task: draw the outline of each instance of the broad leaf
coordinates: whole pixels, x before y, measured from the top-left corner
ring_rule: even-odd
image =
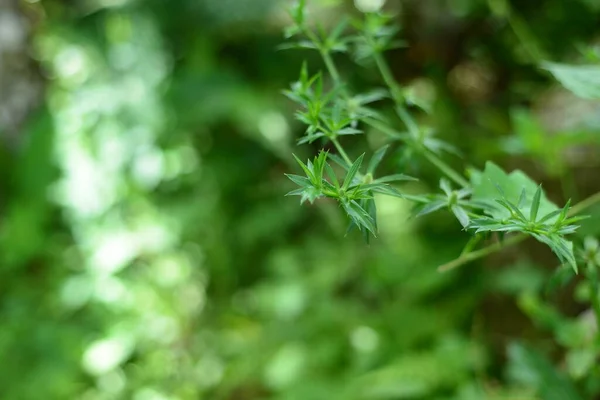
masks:
[[[479,202],[483,202],[489,206],[485,211],[491,216],[497,219],[509,218],[511,214],[509,210],[513,205],[521,203],[520,211],[524,214],[531,214],[533,201],[539,186],[530,178],[520,170],[513,171],[509,174],[505,173],[502,169],[492,162],[488,161],[484,170],[481,174],[472,174],[473,193],[472,200]],[[548,200],[542,189],[539,194],[539,203],[536,213],[545,216],[559,209],[556,205]],[[500,207],[497,202],[501,195],[498,190],[501,190],[505,198],[511,205],[507,204],[501,204],[505,207]],[[552,223],[555,216],[547,222]]]
[[[600,99],[600,65],[573,65],[553,63],[546,62],[542,64],[542,68],[550,71],[555,78],[565,87],[579,97],[587,99]]]

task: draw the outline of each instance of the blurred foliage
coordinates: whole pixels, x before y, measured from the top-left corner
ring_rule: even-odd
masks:
[[[297,167],[291,151],[304,160],[313,152],[294,146],[302,130],[290,117],[295,107],[280,93],[296,76],[305,55],[314,67],[320,60],[310,53],[278,51],[288,20],[281,0],[44,0],[22,2],[22,14],[34,16],[37,26],[31,34],[31,52],[46,83],[43,103],[21,130],[19,147],[0,141],[0,327],[0,398],[9,400],[66,399],[184,399],[594,399],[600,395],[599,343],[589,304],[594,291],[555,260],[549,251],[533,241],[449,273],[437,273],[436,266],[458,255],[467,236],[452,215],[437,214],[416,220],[409,218],[410,204],[399,199],[377,198],[380,236],[367,246],[355,232],[345,236],[346,218],[334,203],[323,201],[299,207],[296,198],[283,196],[294,187],[283,174]],[[444,0],[409,0],[387,4],[401,24],[407,45],[388,54],[395,77],[419,99],[432,106],[422,118],[478,168],[490,159],[509,170],[520,168],[543,184],[550,201],[578,200],[598,191],[599,103],[575,97],[556,83],[567,64],[597,63],[600,8],[594,0]],[[393,147],[380,173],[392,172],[398,167],[426,179],[405,186],[416,193],[437,188],[435,171],[405,155],[405,148]],[[328,26],[341,9],[357,13],[353,2],[309,1],[312,18]],[[357,88],[370,87],[376,77],[342,57],[335,60]],[[599,208],[583,224],[580,236],[598,235]],[[582,92],[593,92],[587,83],[574,79],[564,84]],[[367,132],[370,149],[379,149],[383,138]],[[554,63],[545,70],[536,66],[540,55]],[[349,139],[349,150],[358,158],[360,146]]]

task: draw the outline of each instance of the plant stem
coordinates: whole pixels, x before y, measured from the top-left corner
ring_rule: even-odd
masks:
[[[573,206],[571,208],[568,213],[568,216],[572,216],[576,215],[598,203],[600,203],[600,192],[597,193],[585,199]]]
[[[321,48],[320,53],[327,69],[332,78],[336,85],[341,85],[341,81],[339,73],[335,64],[331,56],[329,51],[322,49]]]
[[[507,246],[519,243],[527,238],[527,235],[519,234],[506,239],[502,242],[497,242],[474,252],[467,253],[452,261],[438,267],[438,272],[445,272],[456,268],[475,260],[496,252]]]
[[[349,167],[353,164],[351,160],[339,142],[337,138],[332,138],[331,140],[342,157]]]
[[[400,86],[396,81],[387,63],[383,57],[380,52],[374,52],[373,57],[383,79],[386,84],[390,89],[394,100],[399,106],[403,107],[403,97]]]
[[[473,252],[471,252],[461,256],[450,262],[438,267],[438,271],[443,272],[451,270],[461,266],[467,263],[496,252],[506,247],[520,242],[526,239],[528,236],[524,234],[518,234],[507,239],[503,243],[498,242]],[[600,191],[573,206],[568,212],[568,216],[574,216],[599,203],[600,203]],[[599,313],[600,311],[600,303],[599,305]]]
[[[407,128],[412,138],[418,143],[420,138],[419,128],[415,121],[406,108],[404,104],[404,100],[400,86],[396,81],[387,63],[379,52],[375,52],[373,56],[377,66],[384,81],[391,91],[398,115]],[[457,184],[464,188],[469,187],[469,182],[460,174],[454,170],[446,163],[436,155],[427,149],[420,146],[412,146],[421,153],[426,159]]]
[[[386,125],[372,118],[367,118],[362,121],[370,126],[395,139],[403,140],[405,143],[421,153],[424,157],[457,184],[465,188],[469,186],[469,182],[462,176],[436,155],[428,150],[418,147],[412,142],[405,139],[400,132],[398,132]]]
[[[455,182],[464,188],[469,187],[469,182],[442,160],[435,154],[428,150],[424,150],[422,153],[429,161]]]

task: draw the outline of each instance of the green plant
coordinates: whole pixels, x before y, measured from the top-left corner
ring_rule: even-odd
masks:
[[[507,173],[489,160],[483,170],[472,168],[462,173],[445,160],[446,155],[458,153],[453,146],[432,135],[432,129],[418,122],[420,114],[432,112],[426,101],[415,96],[409,88],[402,87],[394,77],[384,55],[385,51],[405,45],[396,39],[399,29],[394,22],[393,16],[381,11],[368,12],[355,19],[344,19],[329,31],[317,23],[315,27],[308,22],[305,1],[300,0],[290,12],[294,24],[285,33],[290,42],[283,47],[315,50],[320,54],[326,73],[320,72],[310,76],[306,62],[302,67],[300,77],[284,94],[301,107],[295,117],[307,127],[297,144],[310,144],[319,141],[323,147],[334,146],[332,150],[321,150],[312,162],[305,163],[295,157],[305,176],[287,175],[299,188],[287,194],[301,196],[301,203],[325,197],[336,200],[350,219],[350,228],[357,227],[366,238],[377,233],[376,195],[397,197],[414,203],[413,215],[418,217],[445,209],[451,212],[471,238],[458,258],[440,267],[441,272],[450,270],[531,237],[548,246],[558,257],[563,275],[565,265],[577,274],[582,264],[596,321],[600,325],[600,317],[597,242],[590,238],[583,244],[573,237],[585,217],[584,212],[600,201],[600,192],[574,205],[569,201],[560,208],[548,199],[542,187],[520,170]],[[399,182],[416,179],[401,172],[379,178],[374,177],[375,169],[386,155],[389,148],[396,145],[400,146],[419,159],[428,161],[438,172],[440,193],[416,194],[393,185]],[[565,87],[584,99],[600,99],[600,66],[571,66],[541,61],[539,69],[550,71]],[[362,94],[354,94],[350,83],[345,81],[334,61],[334,53],[346,53],[363,67],[375,69],[385,87]],[[354,160],[345,147],[346,136],[363,135],[367,131],[385,135],[387,143],[373,154],[368,166],[364,169],[365,152]],[[585,354],[586,365],[595,362],[597,350]],[[514,29],[522,33],[527,29],[522,20]],[[532,48],[530,53],[537,61],[542,53]],[[382,104],[377,110],[373,103]]]

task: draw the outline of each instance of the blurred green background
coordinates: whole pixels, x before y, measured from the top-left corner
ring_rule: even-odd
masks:
[[[446,274],[436,272],[437,266],[458,256],[468,236],[450,214],[410,220],[410,204],[396,199],[378,198],[380,236],[367,246],[358,234],[345,235],[347,222],[339,207],[326,201],[302,206],[284,194],[294,186],[283,174],[296,171],[292,151],[305,160],[320,148],[294,145],[303,127],[293,119],[294,106],[281,93],[296,77],[305,58],[313,72],[322,67],[316,53],[278,50],[287,21],[284,0],[0,0],[0,400],[75,399],[96,400],[279,399],[594,399],[600,392],[600,370],[584,339],[573,340],[590,322],[585,289],[576,283],[548,290],[558,261],[542,246],[531,242]],[[600,2],[593,0],[513,0],[511,14],[502,0],[390,0],[386,7],[396,14],[409,47],[387,54],[398,81],[428,95],[434,111],[423,119],[463,152],[464,160],[450,159],[454,165],[481,167],[489,159],[509,169],[520,168],[542,183],[553,201],[578,200],[598,191],[600,104],[575,98],[537,67],[538,57],[556,62],[599,62]],[[436,191],[436,172],[396,147],[384,166],[423,178],[410,189]],[[310,1],[311,20],[333,25],[341,12],[358,13],[352,1]],[[337,60],[343,75],[357,87],[380,86],[375,73],[341,55]],[[353,156],[380,147],[383,138],[368,134],[346,142]],[[599,209],[581,230],[592,235],[599,232]]]

